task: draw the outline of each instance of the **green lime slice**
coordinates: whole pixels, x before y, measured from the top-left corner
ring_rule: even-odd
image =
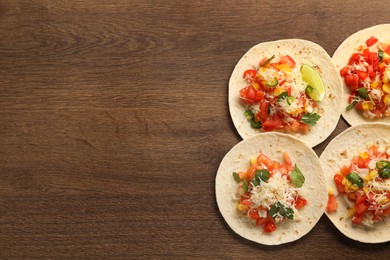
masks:
[[[321,101],[324,99],[325,95],[325,87],[320,75],[319,74],[313,67],[309,66],[310,65],[302,64],[300,70],[302,77],[302,79],[310,86],[309,91],[306,91],[309,96],[314,100],[317,101]]]

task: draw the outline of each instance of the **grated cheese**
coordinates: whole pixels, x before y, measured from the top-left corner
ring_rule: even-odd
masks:
[[[287,207],[292,207],[293,209],[295,199],[298,193],[299,189],[291,186],[286,176],[283,176],[279,171],[275,171],[272,177],[267,181],[258,186],[253,187],[251,194],[251,200],[255,207],[262,207],[268,209],[278,201]]]

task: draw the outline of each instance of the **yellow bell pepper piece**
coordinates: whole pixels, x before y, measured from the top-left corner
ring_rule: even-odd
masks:
[[[382,85],[382,90],[387,93],[390,94],[390,83],[386,83]]]
[[[384,98],[384,102],[387,106],[388,105],[390,104],[390,94],[386,94]]]
[[[366,101],[362,103],[362,109],[366,111],[369,111],[374,109],[375,108],[375,104],[371,101]]]

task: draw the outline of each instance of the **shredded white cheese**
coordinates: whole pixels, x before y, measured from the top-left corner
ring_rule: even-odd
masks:
[[[299,190],[299,189],[292,186],[289,182],[286,176],[283,176],[279,171],[275,171],[272,177],[266,182],[261,183],[261,185],[253,187],[250,198],[252,202],[254,207],[262,207],[268,209],[278,201],[285,206],[293,208],[294,202]]]

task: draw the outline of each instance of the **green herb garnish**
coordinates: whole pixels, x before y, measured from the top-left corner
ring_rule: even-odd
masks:
[[[268,170],[264,169],[260,170],[256,170],[255,172],[255,175],[251,182],[254,187],[257,186],[258,186],[262,183],[260,182],[267,182],[270,177],[270,174]]]
[[[278,201],[278,202],[271,206],[271,207],[268,211],[268,215],[275,219],[278,215],[284,217],[282,218],[287,218],[291,220],[294,218],[294,213],[293,209],[285,206]]]
[[[307,124],[311,126],[315,125],[317,121],[322,117],[316,113],[312,112],[314,113],[311,113],[303,115],[301,120],[299,121],[306,124]]]
[[[290,178],[293,185],[298,188],[302,187],[303,183],[305,182],[305,178],[304,176],[299,169],[295,163],[293,171],[290,174]]]

